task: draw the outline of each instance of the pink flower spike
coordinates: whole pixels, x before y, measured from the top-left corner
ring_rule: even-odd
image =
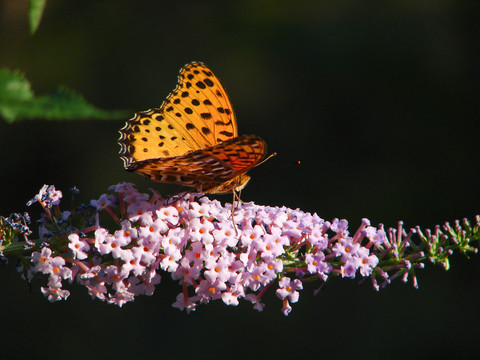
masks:
[[[412,230],[407,234],[401,222],[393,229],[386,230],[381,224],[374,228],[366,218],[355,232],[350,235],[347,220],[334,219],[331,223],[313,214],[285,207],[272,207],[240,202],[236,203],[232,220],[232,204],[224,205],[201,194],[182,194],[166,200],[156,191],[146,194],[138,192],[132,184],[121,183],[92,202],[96,209],[79,207],[63,212],[57,204],[62,194],[53,187],[44,186],[36,197],[45,211],[40,220],[38,241],[27,243],[26,254],[31,254],[31,264],[23,262],[23,276],[30,279],[37,273],[47,274],[48,284],[42,291],[52,302],[64,298],[70,294],[62,289],[62,282],[73,279],[87,288],[90,296],[121,306],[140,295],[152,295],[163,271],[182,286],[182,292],[173,306],[191,311],[200,303],[221,299],[225,304],[236,306],[242,298],[252,302],[255,309],[262,310],[265,305],[260,301],[272,285],[278,284],[275,293],[283,304],[282,311],[286,316],[291,312],[293,303],[297,302],[304,282],[310,281],[327,280],[332,272],[345,278],[370,277],[375,288],[385,287],[391,280],[403,276],[406,281],[429,258],[437,264],[448,266],[448,257],[455,247],[463,246],[467,252],[473,251],[467,245],[476,237],[465,224],[458,221],[426,232],[417,243],[420,230]],[[109,231],[99,222],[106,218],[101,211],[110,211],[124,221],[114,224],[117,230]],[[458,233],[455,240],[448,239]]]

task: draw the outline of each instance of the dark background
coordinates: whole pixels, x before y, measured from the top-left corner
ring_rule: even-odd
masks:
[[[175,86],[178,68],[193,60],[206,62],[222,80],[234,104],[241,134],[259,134],[278,155],[250,173],[253,179],[242,195],[243,200],[269,205],[283,205],[313,212],[326,219],[347,218],[353,232],[364,217],[389,227],[404,219],[406,227],[428,227],[479,213],[478,111],[480,10],[475,1],[284,2],[262,0],[222,2],[186,1],[49,1],[39,30],[33,37],[28,34],[27,0],[4,0],[0,2],[0,68],[22,69],[38,95],[52,92],[59,83],[74,89],[99,108],[139,111],[158,106]],[[85,289],[74,286],[67,302],[49,303],[40,293],[38,281],[30,294],[11,263],[1,271],[2,351],[44,358],[56,354],[70,358],[183,358],[187,359],[242,358],[349,358],[390,359],[476,356],[480,318],[479,259],[454,256],[448,273],[429,265],[419,273],[420,290],[398,281],[379,293],[352,280],[333,281],[318,298],[313,296],[313,286],[308,285],[288,318],[280,313],[281,304],[272,293],[265,297],[266,309],[258,314],[246,301],[233,308],[218,302],[202,306],[189,315],[171,307],[180,288],[165,276],[153,297],[142,297],[120,308],[89,299]],[[141,190],[153,187],[165,193],[175,192],[176,186],[149,183],[138,175],[126,173],[118,156],[118,130],[126,121],[26,121],[10,124],[0,121],[1,171],[0,214],[26,210],[25,203],[45,184],[53,184],[66,193],[75,184],[81,191],[80,202],[99,197],[109,185],[124,181],[135,182]]]

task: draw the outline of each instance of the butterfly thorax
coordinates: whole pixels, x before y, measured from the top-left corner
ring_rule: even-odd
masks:
[[[239,192],[243,189],[250,180],[250,176],[245,174],[241,174],[232,179],[226,181],[219,185],[209,188],[204,187],[201,189],[197,189],[205,193],[218,194],[222,194],[231,193],[232,191]]]

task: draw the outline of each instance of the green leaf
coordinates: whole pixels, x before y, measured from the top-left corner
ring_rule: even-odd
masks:
[[[28,100],[33,98],[33,93],[31,89],[30,84],[18,70],[14,71],[10,71],[7,69],[0,69],[0,99],[9,100],[17,99],[20,100]]]
[[[4,118],[7,122],[13,122],[22,119],[31,119],[38,118],[52,120],[89,119],[102,119],[111,120],[126,117],[126,113],[122,111],[107,111],[99,109],[90,104],[80,95],[72,90],[61,87],[51,94],[42,96],[35,96],[28,81],[23,74],[18,71],[10,71],[6,69],[0,69],[0,116]]]
[[[30,0],[29,5],[29,13],[30,29],[30,33],[33,34],[35,33],[40,23],[44,10],[46,4],[46,0]]]

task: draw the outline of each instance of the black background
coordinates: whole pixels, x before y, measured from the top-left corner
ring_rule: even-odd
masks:
[[[240,134],[258,134],[278,156],[250,172],[253,179],[242,195],[243,200],[269,205],[283,205],[313,212],[326,219],[347,218],[353,232],[363,217],[390,227],[404,219],[406,227],[428,227],[479,213],[478,111],[479,79],[479,9],[476,2],[422,1],[339,2],[335,1],[290,2],[265,0],[228,2],[180,1],[49,1],[39,30],[33,37],[28,34],[27,0],[4,0],[0,2],[0,68],[22,69],[38,95],[53,91],[60,83],[76,90],[98,107],[134,112],[158,106],[175,86],[178,68],[193,60],[206,62],[222,80],[236,109]],[[171,307],[180,288],[165,276],[153,297],[142,297],[120,308],[89,299],[85,289],[73,285],[68,301],[51,304],[41,294],[36,282],[30,294],[11,263],[1,271],[0,305],[3,309],[2,351],[44,358],[55,354],[71,358],[233,358],[359,358],[380,359],[427,358],[452,356],[473,357],[480,322],[479,259],[454,256],[448,273],[429,265],[419,273],[420,290],[398,280],[378,294],[367,283],[362,286],[351,280],[333,281],[318,298],[312,295],[314,287],[308,284],[288,318],[280,314],[281,303],[272,293],[265,297],[266,309],[259,314],[246,302],[231,308],[218,301],[201,307],[189,315]],[[176,186],[149,183],[138,175],[126,173],[118,156],[118,132],[125,120],[68,122],[36,120],[7,124],[0,120],[1,171],[0,215],[26,210],[25,203],[45,184],[53,184],[66,193],[73,184],[81,190],[79,202],[99,197],[109,185],[124,181],[135,182],[142,191],[152,187],[167,194],[176,191]]]

